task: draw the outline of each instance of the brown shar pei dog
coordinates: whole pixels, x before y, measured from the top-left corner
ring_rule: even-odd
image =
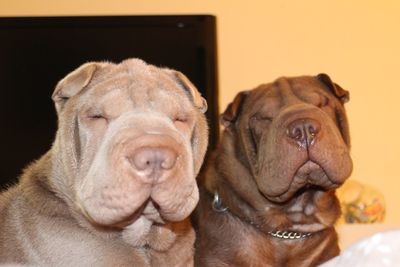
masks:
[[[28,167],[24,172],[19,183],[0,195],[0,264],[29,264],[40,266],[188,266],[193,265],[193,249],[195,234],[188,217],[197,204],[199,195],[195,178],[201,166],[207,145],[208,128],[205,118],[206,103],[197,90],[182,73],[173,70],[149,65],[138,59],[130,59],[118,64],[102,62],[87,63],[71,73],[58,83],[53,96],[58,115],[59,125],[55,140],[49,152]]]
[[[352,170],[352,161],[349,154],[349,131],[343,103],[348,100],[348,93],[336,84],[324,73],[315,77],[307,76],[291,78],[281,78],[270,84],[261,85],[253,90],[239,93],[223,114],[221,118],[225,128],[220,145],[208,163],[204,176],[201,177],[200,202],[194,218],[198,231],[196,262],[198,266],[315,266],[331,258],[339,253],[334,224],[340,214],[340,207],[334,191],[348,178]]]

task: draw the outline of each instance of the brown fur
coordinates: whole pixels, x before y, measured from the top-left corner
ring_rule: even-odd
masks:
[[[349,137],[347,121],[343,105],[348,99],[348,93],[330,80],[326,74],[321,74],[316,77],[305,76],[292,78],[281,78],[270,84],[262,85],[252,90],[239,93],[222,115],[221,119],[225,127],[220,145],[206,165],[204,173],[201,177],[200,194],[200,201],[193,218],[197,229],[196,252],[196,266],[315,266],[331,258],[339,253],[334,224],[340,214],[340,208],[334,191],[351,174],[352,164],[349,154]],[[268,233],[276,230],[303,233],[311,233],[308,237],[291,240],[278,239]],[[213,199],[216,191],[222,200],[221,204],[213,207]]]
[[[18,183],[0,195],[0,264],[26,264],[41,266],[190,266],[193,262],[194,231],[188,218],[198,201],[198,192],[195,177],[201,166],[207,145],[207,126],[205,118],[206,103],[197,90],[183,74],[173,70],[151,66],[138,59],[128,59],[119,64],[100,62],[87,63],[71,73],[58,83],[53,95],[59,119],[58,131],[51,150],[27,168]]]

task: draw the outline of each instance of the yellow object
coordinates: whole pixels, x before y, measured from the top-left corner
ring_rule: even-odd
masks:
[[[380,223],[384,221],[385,213],[385,204],[383,195],[377,190],[367,185],[361,184],[359,181],[349,180],[338,190],[337,194],[339,198],[341,204],[342,212],[342,217],[340,220],[341,222],[352,223]]]

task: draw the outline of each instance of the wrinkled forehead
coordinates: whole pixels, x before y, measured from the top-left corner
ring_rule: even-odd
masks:
[[[117,71],[113,70],[94,80],[88,87],[81,99],[80,104],[86,106],[101,106],[109,110],[117,110],[112,113],[123,111],[127,109],[136,109],[158,111],[162,111],[168,109],[180,107],[183,111],[192,108],[190,101],[185,92],[174,80],[173,77],[161,71],[149,69],[132,72],[132,70],[117,69]]]
[[[317,80],[311,77],[299,77],[297,78],[289,78],[291,79],[283,78],[279,79],[273,83],[265,84],[261,85],[253,90],[248,97],[246,106],[250,109],[260,110],[261,106],[265,106],[273,108],[277,108],[294,103],[304,102],[307,103],[317,103],[322,97],[335,99]]]

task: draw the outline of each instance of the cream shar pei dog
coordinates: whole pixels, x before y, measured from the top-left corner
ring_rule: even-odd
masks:
[[[193,265],[193,246],[195,235],[188,218],[198,201],[198,190],[195,178],[202,164],[208,141],[208,130],[204,113],[207,107],[206,103],[192,83],[181,73],[170,69],[155,67],[137,59],[128,59],[119,64],[95,62],[84,64],[59,82],[53,94],[59,122],[57,134],[51,149],[24,171],[19,183],[0,194],[0,264],[25,264],[44,266],[187,266]]]

